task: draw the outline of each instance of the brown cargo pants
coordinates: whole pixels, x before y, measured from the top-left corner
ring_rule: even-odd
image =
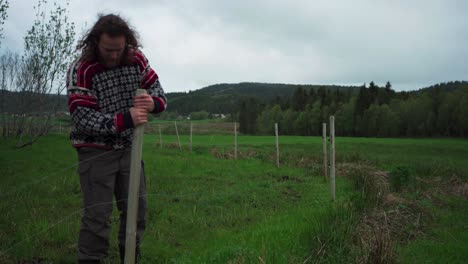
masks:
[[[78,170],[83,197],[84,213],[81,222],[78,245],[78,260],[102,260],[108,256],[109,240],[111,225],[111,217],[113,205],[113,196],[115,195],[118,210],[120,211],[120,227],[118,235],[119,244],[120,248],[125,246],[125,241],[127,212],[127,205],[129,182],[131,152],[130,148],[121,150],[106,150],[88,147],[82,147],[77,150],[79,162]],[[146,196],[146,191],[144,171],[143,161],[140,180],[139,199],[139,204],[137,220],[137,248],[145,228]]]

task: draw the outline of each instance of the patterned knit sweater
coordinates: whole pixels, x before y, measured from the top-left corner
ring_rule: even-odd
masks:
[[[129,110],[133,105],[133,99],[137,88],[147,89],[148,94],[152,96],[155,106],[153,113],[163,112],[167,106],[167,100],[156,73],[149,65],[148,61],[141,51],[135,51],[133,65],[125,66],[120,66],[116,68],[108,69],[102,64],[96,61],[88,61],[78,60],[71,65],[67,75],[67,83],[68,105],[74,127],[70,135],[73,147],[93,147],[109,149],[122,149],[131,145],[134,125]]]

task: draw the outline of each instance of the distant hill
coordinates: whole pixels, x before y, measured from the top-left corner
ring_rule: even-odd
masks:
[[[184,92],[167,93],[168,101],[168,111],[177,112],[183,115],[187,115],[192,112],[204,110],[211,113],[223,113],[225,114],[239,112],[240,102],[249,98],[254,98],[261,103],[268,104],[278,98],[283,101],[292,97],[295,90],[301,88],[308,91],[313,88],[316,91],[321,88],[331,91],[339,90],[349,94],[355,95],[359,92],[360,86],[314,85],[305,84],[301,85],[293,84],[263,83],[242,82],[244,83],[227,84],[227,83],[211,85],[194,91]],[[24,102],[22,93],[4,91],[0,91],[0,111],[13,113],[17,112],[21,112],[21,108],[27,107],[32,111],[42,111],[49,108],[51,112],[57,105],[57,111],[68,111],[67,100],[66,95],[48,95],[44,96],[44,105],[37,105]],[[424,93],[433,90],[438,90],[442,92],[451,92],[468,83],[465,80],[445,83],[437,84],[416,91],[404,92],[399,93],[415,94]]]
[[[249,98],[254,98],[261,102],[266,103],[273,101],[277,97],[282,99],[291,97],[296,89],[300,87],[306,90],[312,89],[317,90],[322,87],[326,89],[345,91],[352,93],[356,93],[360,90],[358,86],[317,85],[303,85],[285,84],[263,83],[255,83],[246,82],[234,84],[217,84],[205,87],[204,88],[186,93],[167,93],[169,102],[168,110],[177,112],[185,115],[191,112],[204,110],[211,113],[230,113],[237,112],[240,105],[240,101]]]
[[[51,94],[41,95],[37,94],[28,92],[13,92],[2,90],[0,90],[0,112],[5,112],[17,114],[21,113],[32,114],[39,114],[43,112],[47,112],[49,113],[54,111],[61,112],[68,111],[67,100],[67,95],[61,95]]]

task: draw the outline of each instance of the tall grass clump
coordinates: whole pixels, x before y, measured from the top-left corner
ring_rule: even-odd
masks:
[[[356,192],[352,198],[353,204],[359,212],[360,211],[366,209],[370,209],[375,207],[381,205],[384,195],[387,191],[387,185],[386,181],[385,176],[381,175],[377,173],[371,173],[370,167],[365,166],[361,165],[353,168],[349,171],[348,176],[350,179]]]
[[[403,166],[397,166],[391,170],[389,174],[390,178],[390,184],[392,191],[396,191],[397,192],[401,191],[403,187],[409,187],[409,185],[413,183],[412,176],[412,171],[409,167]]]
[[[336,203],[338,204],[331,205],[326,213],[314,226],[314,230],[310,232],[314,235],[309,238],[312,248],[309,255],[303,263],[352,263],[354,259],[358,256],[359,252],[354,249],[353,242],[356,233],[355,231],[359,221],[359,213],[347,203]]]

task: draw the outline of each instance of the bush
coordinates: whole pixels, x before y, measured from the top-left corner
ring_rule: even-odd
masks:
[[[407,186],[410,184],[411,180],[411,172],[410,168],[403,166],[399,166],[394,168],[390,171],[389,177],[390,175],[390,184],[393,191],[401,191],[401,190],[403,186]]]
[[[209,115],[210,114],[206,111],[199,111],[195,112],[191,112],[190,115],[190,119],[193,120],[199,120],[208,119]]]

